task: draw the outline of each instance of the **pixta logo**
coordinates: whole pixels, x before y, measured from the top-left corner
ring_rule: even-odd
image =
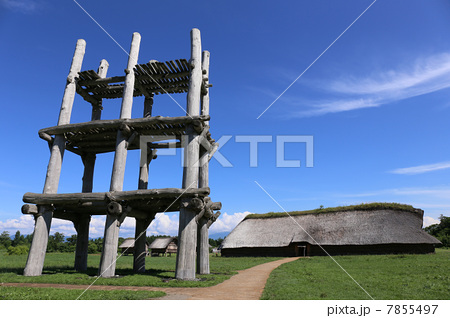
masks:
[[[188,135],[178,136],[145,135],[140,137],[141,161],[141,165],[148,161],[149,156],[154,156],[156,150],[160,150],[158,156],[177,156],[177,148],[184,148],[188,147],[190,143],[196,143],[200,146],[199,159],[192,166],[198,166],[202,158],[209,160],[213,158],[223,167],[234,167],[224,146],[228,145],[228,149],[230,149],[230,143],[248,143],[249,167],[258,167],[259,159],[258,157],[260,145],[264,143],[275,143],[274,155],[276,159],[275,163],[276,167],[285,168],[298,168],[302,166],[300,158],[302,147],[304,147],[306,155],[306,159],[305,166],[311,169],[314,165],[314,138],[310,135],[281,135],[277,136],[267,135],[237,135],[233,137],[232,135],[223,135],[217,141],[212,143],[205,138],[197,136],[190,140]],[[285,152],[286,144],[298,144],[299,155],[299,159],[285,159]],[[181,152],[182,156],[181,163],[184,168],[186,164],[183,152]]]

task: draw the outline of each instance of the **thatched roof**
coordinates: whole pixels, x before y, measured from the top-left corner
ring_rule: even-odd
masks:
[[[311,210],[300,211],[282,212],[272,212],[261,214],[250,214],[246,216],[246,219],[253,218],[272,218],[283,217],[308,214],[323,213],[339,212],[354,211],[358,211],[362,212],[367,211],[388,210],[409,212],[418,213],[423,216],[423,210],[417,209],[410,205],[395,203],[376,202],[374,203],[370,203],[355,205],[344,206],[334,207],[322,208]]]
[[[395,210],[391,209],[375,210],[357,210],[334,212],[328,211],[324,213],[301,213],[295,214],[279,213],[275,216],[259,218],[255,217],[246,218],[227,236],[222,245],[223,249],[230,248],[253,247],[278,247],[287,246],[292,242],[305,242],[315,245],[364,245],[387,244],[441,244],[438,240],[422,230],[422,216],[421,210],[407,211]]]
[[[118,247],[121,248],[134,248],[135,239],[133,238],[128,238],[123,241],[123,243]]]
[[[169,244],[173,241],[175,241],[175,245],[177,242],[177,238],[175,237],[168,237],[166,238],[157,238],[150,244],[149,249],[163,249],[167,248]]]

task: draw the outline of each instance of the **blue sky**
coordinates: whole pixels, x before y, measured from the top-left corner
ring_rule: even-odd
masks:
[[[38,129],[56,125],[65,82],[77,39],[84,38],[87,44],[82,70],[97,69],[100,60],[104,58],[110,63],[109,76],[122,75],[127,62],[127,54],[133,31],[142,35],[139,64],[154,59],[162,61],[190,57],[190,30],[195,27],[201,30],[203,49],[211,51],[211,131],[216,141],[223,137],[219,152],[233,167],[225,167],[213,157],[210,167],[211,198],[223,203],[222,216],[211,229],[211,233],[230,231],[247,212],[291,211],[379,201],[407,203],[424,210],[427,224],[437,220],[440,214],[450,215],[450,156],[448,120],[450,116],[450,5],[448,1],[354,0],[285,1],[275,4],[268,1],[230,1],[217,3],[210,1],[138,1],[128,8],[122,1],[54,1],[0,0],[0,28],[2,73],[0,89],[3,119],[1,127],[2,147],[0,182],[0,231],[32,233],[33,219],[20,213],[24,192],[42,192],[49,155],[47,144],[38,137]],[[150,187],[181,187],[180,152],[175,156],[160,156],[150,167]],[[277,167],[277,136],[314,136],[314,166],[306,167],[305,143],[285,143],[284,160],[300,160],[301,167]],[[83,166],[79,157],[66,151],[58,192],[80,192]],[[154,115],[183,116],[186,95],[174,95],[176,103],[165,95],[155,98]],[[113,157],[100,154],[97,159],[94,191],[108,191]],[[168,213],[159,217],[147,234],[177,234],[177,213]],[[137,187],[139,153],[129,153],[124,189],[131,190]],[[90,119],[90,106],[77,95],[71,122],[82,122]],[[250,142],[238,142],[249,137],[273,141],[258,143],[257,167],[250,166]],[[103,119],[118,118],[120,110],[120,101],[106,101]],[[73,225],[54,219],[52,230],[74,235]],[[91,236],[103,234],[103,218],[92,220]],[[133,222],[131,218],[122,225],[121,236],[133,236]],[[135,98],[132,117],[141,117],[143,99]]]

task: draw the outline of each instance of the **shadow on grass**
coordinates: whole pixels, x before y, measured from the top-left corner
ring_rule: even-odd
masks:
[[[89,277],[98,277],[98,268],[94,267],[88,267],[86,271],[76,271],[73,267],[67,266],[46,266],[42,272],[42,276],[49,277],[60,274],[67,275],[70,281],[70,276],[75,276],[86,275]],[[138,275],[143,278],[146,277],[151,277],[160,279],[161,281],[165,281],[170,279],[174,279],[175,275],[175,271],[159,269],[149,269],[142,273],[137,273],[130,269],[116,269],[115,273],[117,278],[123,278]],[[24,272],[24,268],[20,267],[12,267],[8,268],[0,268],[0,274],[5,274],[23,276]],[[113,277],[108,279],[114,279]]]

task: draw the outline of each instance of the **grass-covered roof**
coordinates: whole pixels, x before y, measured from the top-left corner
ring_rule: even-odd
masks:
[[[354,211],[364,211],[387,210],[404,211],[406,212],[423,213],[423,210],[417,209],[410,205],[395,203],[391,203],[377,202],[375,203],[365,203],[357,205],[344,206],[324,208],[320,208],[312,210],[284,212],[272,212],[261,214],[250,214],[245,217],[245,219],[254,219],[275,218],[292,216],[299,215],[309,214],[324,213],[343,212]]]

